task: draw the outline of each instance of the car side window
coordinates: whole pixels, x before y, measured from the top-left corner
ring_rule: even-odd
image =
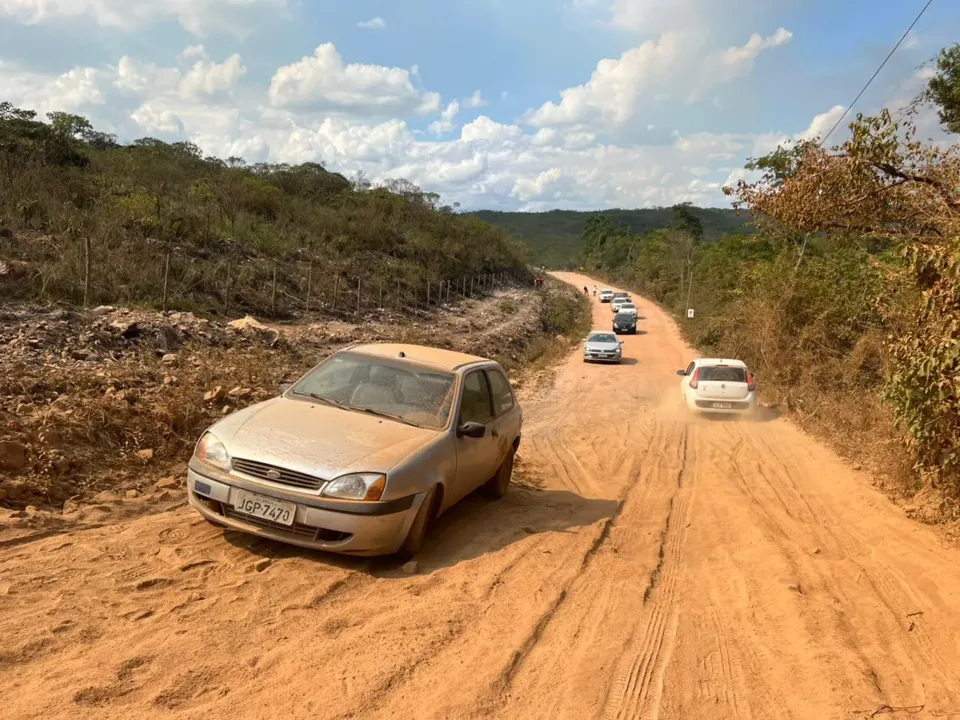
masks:
[[[461,425],[470,422],[486,425],[493,419],[492,400],[488,383],[485,374],[481,371],[475,371],[465,377],[461,401],[459,422]]]
[[[508,381],[500,371],[496,370],[488,370],[486,372],[492,392],[494,407],[497,416],[501,416],[513,408],[515,403],[513,393]]]
[[[686,371],[686,376],[691,376],[694,371],[695,367],[695,363],[691,362],[687,368]]]

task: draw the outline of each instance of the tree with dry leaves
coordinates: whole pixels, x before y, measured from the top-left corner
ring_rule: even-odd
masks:
[[[762,180],[752,184],[741,181],[736,188],[727,189],[738,207],[750,208],[762,227],[784,234],[831,237],[843,242],[875,241],[898,250],[904,260],[899,269],[888,269],[888,282],[911,284],[910,303],[885,308],[903,330],[888,337],[886,395],[903,427],[908,431],[918,467],[932,483],[948,483],[952,490],[960,491],[960,145],[948,146],[918,139],[914,122],[908,118],[897,120],[886,110],[874,117],[859,116],[851,125],[851,138],[838,147],[825,149],[812,141],[782,152],[764,168]]]

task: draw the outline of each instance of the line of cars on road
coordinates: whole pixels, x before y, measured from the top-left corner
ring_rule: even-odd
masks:
[[[756,381],[744,362],[735,359],[701,358],[690,363],[688,367],[676,373],[681,377],[681,393],[684,404],[690,411],[714,414],[741,414],[755,412],[757,405]],[[620,363],[623,359],[623,342],[616,336],[622,333],[636,334],[637,309],[628,293],[604,289],[598,295],[600,303],[611,303],[614,315],[612,332],[592,331],[584,344],[584,362],[599,362]]]

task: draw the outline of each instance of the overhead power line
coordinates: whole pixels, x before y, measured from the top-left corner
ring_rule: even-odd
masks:
[[[914,27],[932,3],[934,0],[928,0],[927,2],[896,44],[854,99],[846,108],[841,116],[821,142],[821,146],[823,146],[842,121],[868,88],[903,42]]]

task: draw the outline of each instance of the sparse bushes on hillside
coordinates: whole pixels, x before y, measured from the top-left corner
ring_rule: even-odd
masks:
[[[512,271],[523,272],[527,251],[508,239],[504,231],[440,205],[438,197],[404,181],[391,181],[385,188],[358,187],[317,163],[246,165],[242,159],[205,157],[192,142],[165,143],[148,137],[126,146],[93,129],[83,117],[52,113],[49,123],[39,122],[34,113],[0,103],[0,256],[9,268],[0,278],[0,298],[82,301],[86,289],[88,302],[160,304],[165,274],[171,303],[182,307],[221,308],[225,305],[265,312],[306,299],[308,278],[332,295],[334,276],[355,292],[358,280],[374,295],[382,284],[389,293],[399,287],[408,303],[430,282],[436,294],[439,283]],[[89,286],[84,285],[89,252],[94,269]]]

